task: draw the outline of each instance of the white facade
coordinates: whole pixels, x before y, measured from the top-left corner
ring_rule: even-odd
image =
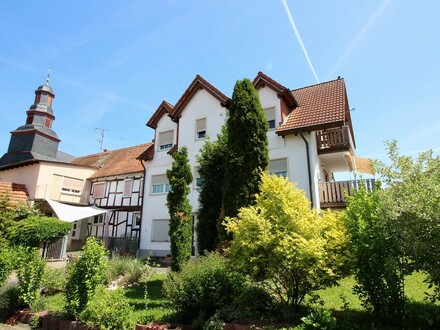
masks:
[[[166,170],[171,168],[172,158],[168,152],[171,145],[165,147],[160,138],[160,133],[173,131],[173,145],[177,144],[179,148],[184,146],[188,148],[189,161],[193,172],[194,180],[191,186],[191,191],[188,197],[192,207],[194,219],[196,219],[199,206],[198,200],[197,177],[197,164],[196,157],[208,136],[211,141],[215,141],[222,127],[226,120],[227,110],[215,96],[206,88],[199,88],[184,104],[184,108],[180,110],[178,120],[173,121],[170,116],[162,112],[160,119],[155,122],[155,150],[153,158],[145,162],[145,179],[140,249],[140,255],[149,254],[159,256],[164,256],[170,252],[170,246],[168,234],[169,224],[169,215],[166,203],[168,184],[166,177]],[[307,132],[300,134],[278,135],[276,129],[283,119],[281,99],[275,90],[267,86],[257,88],[260,100],[268,121],[272,120],[268,134],[270,163],[269,171],[287,177],[305,191],[309,199],[313,201],[313,206],[319,209],[319,200],[318,183],[323,174],[318,154],[315,134]],[[309,170],[310,165],[311,185],[309,181]],[[309,152],[309,164],[306,158]]]

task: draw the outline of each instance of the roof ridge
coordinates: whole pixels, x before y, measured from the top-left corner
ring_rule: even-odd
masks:
[[[143,146],[147,146],[153,143],[151,142],[147,142],[149,143],[144,143],[137,145],[127,147],[111,150],[109,150],[93,154],[86,155],[77,157],[73,160],[76,160],[82,158],[97,156],[101,155],[102,154],[109,154],[116,151],[129,149],[136,148]]]
[[[330,83],[341,80],[344,81],[345,81],[343,77],[341,77],[331,80],[310,85],[301,87],[299,88],[289,90],[292,92],[295,91],[298,91],[302,89],[313,87]]]

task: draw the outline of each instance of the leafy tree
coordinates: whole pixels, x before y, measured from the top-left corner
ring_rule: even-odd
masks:
[[[197,158],[199,166],[198,171],[202,181],[202,185],[200,190],[199,199],[200,206],[199,208],[197,228],[198,246],[198,250],[199,254],[203,254],[207,251],[214,251],[220,241],[219,236],[219,231],[224,231],[223,227],[220,222],[222,205],[222,188],[224,180],[225,164],[225,160],[227,152],[227,145],[226,132],[223,128],[222,134],[218,136],[217,141],[213,142],[207,141],[201,150]],[[225,236],[223,232],[220,235]]]
[[[77,318],[85,308],[89,300],[93,297],[95,290],[99,284],[104,284],[106,280],[105,277],[108,259],[107,256],[107,252],[102,242],[98,242],[94,237],[89,237],[83,247],[81,257],[68,267],[68,277],[66,287],[66,292],[65,296],[66,300],[66,310]]]
[[[172,154],[173,160],[172,168],[166,172],[169,181],[172,187],[172,191],[168,192],[167,199],[170,217],[170,225],[169,234],[170,238],[172,259],[171,268],[174,271],[179,271],[183,263],[190,259],[192,246],[192,209],[187,196],[190,191],[190,185],[193,179],[192,173],[188,158],[187,148],[183,147]]]
[[[362,187],[354,196],[348,197],[346,215],[346,221],[347,229],[350,235],[350,249],[354,256],[353,268],[357,283],[353,290],[358,294],[366,308],[373,311],[377,317],[398,321],[403,319],[405,297],[404,296],[404,277],[407,273],[406,260],[401,237],[399,231],[395,228],[396,223],[392,221],[388,202],[390,190],[381,190],[380,185],[372,192],[368,192]]]
[[[388,155],[391,161],[389,164],[377,163],[375,168],[384,182],[389,197],[382,201],[387,204],[383,207],[389,210],[389,220],[395,232],[397,232],[408,260],[412,260],[410,266],[417,270],[428,272],[428,282],[436,287],[432,296],[433,300],[440,300],[440,175],[440,156],[434,156],[432,151],[421,152],[416,158],[400,155],[396,141],[387,142]]]
[[[225,172],[225,180],[223,190],[223,203],[225,215],[235,217],[241,207],[253,204],[255,199],[255,195],[259,190],[260,177],[261,171],[266,170],[269,162],[267,134],[268,126],[259,98],[258,94],[249,79],[244,79],[235,83],[232,100],[226,125],[227,133],[227,156]]]
[[[256,195],[256,204],[242,208],[236,218],[226,218],[226,227],[234,236],[229,251],[229,256],[231,260],[239,269],[248,274],[254,279],[263,282],[285,305],[287,311],[293,309],[295,313],[306,295],[312,291],[337,283],[350,256],[346,253],[347,237],[342,217],[339,213],[325,212],[320,217],[315,210],[310,210],[310,204],[303,191],[284,178],[268,175],[266,171],[261,178],[260,193]]]

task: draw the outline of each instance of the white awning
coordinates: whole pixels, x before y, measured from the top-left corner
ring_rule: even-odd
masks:
[[[90,217],[108,212],[113,211],[113,209],[105,209],[99,208],[95,206],[77,206],[69,205],[58,202],[48,199],[46,200],[52,208],[56,214],[59,219],[68,222],[73,222],[82,219]]]

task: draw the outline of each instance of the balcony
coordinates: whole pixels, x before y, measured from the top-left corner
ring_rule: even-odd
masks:
[[[52,185],[37,185],[35,195],[35,199],[49,199],[57,201],[84,204],[88,204],[88,200],[89,192],[85,191],[78,190],[66,189],[60,186]]]
[[[346,208],[346,197],[354,194],[360,187],[364,187],[368,191],[372,191],[375,186],[375,179],[366,179],[364,180],[351,180],[347,181],[327,182],[319,184],[320,204],[322,208]]]
[[[328,129],[320,130],[316,132],[317,147],[319,154],[335,152],[336,151],[347,151],[352,148],[353,144],[349,128],[348,126],[344,126],[340,127],[332,128]]]

